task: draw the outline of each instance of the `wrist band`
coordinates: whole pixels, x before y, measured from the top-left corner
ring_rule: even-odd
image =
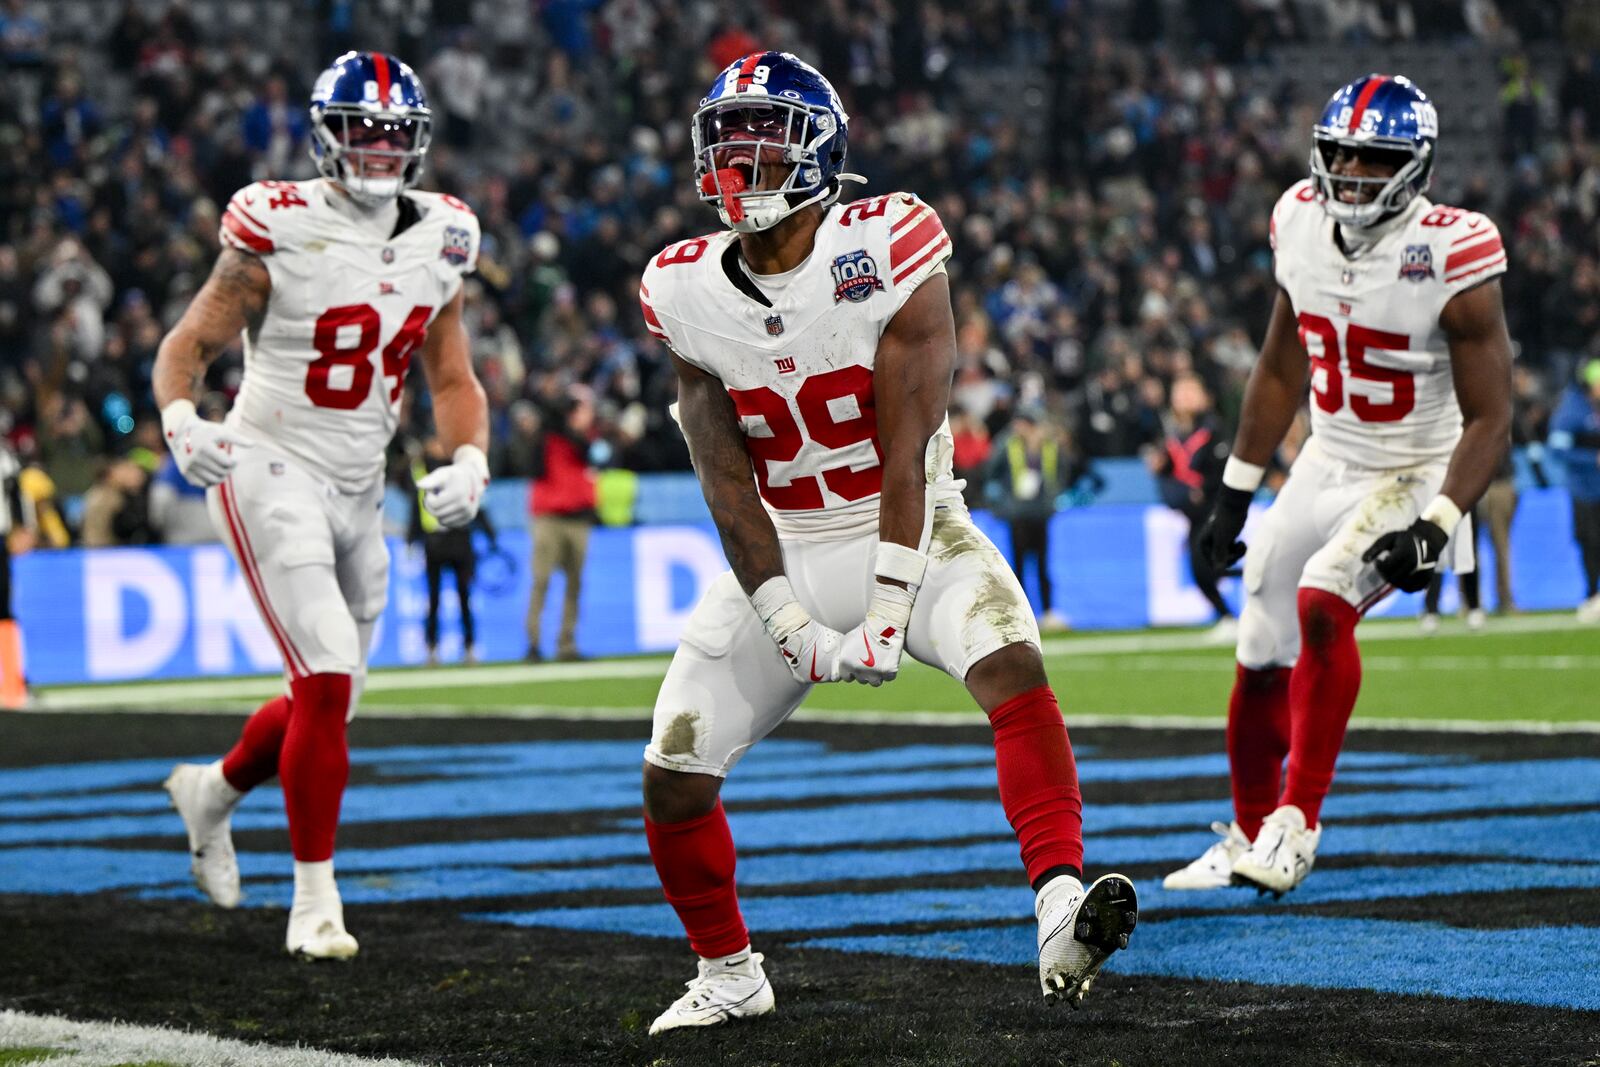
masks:
[[[905,583],[910,586],[919,586],[922,582],[927,567],[927,556],[917,550],[894,542],[880,541],[877,548],[874,572],[876,577]]]
[[[888,584],[875,583],[874,591],[868,609],[868,615],[895,626],[903,633],[908,627],[915,600],[913,589]]]
[[[1222,479],[1222,485],[1241,491],[1253,493],[1258,489],[1264,477],[1266,467],[1245,461],[1236,456],[1230,455],[1225,464]]]
[[[751,602],[762,622],[766,624],[784,607],[790,603],[798,604],[790,582],[784,574],[767,579],[750,597]]]
[[[194,403],[187,399],[178,399],[172,401],[161,410],[161,419],[164,435],[170,441],[174,439],[179,429],[191,419],[197,417],[197,410]]]
[[[1462,519],[1463,513],[1460,507],[1447,496],[1440,494],[1433,499],[1422,512],[1420,517],[1424,520],[1434,523],[1447,534],[1451,534]]]
[[[454,452],[452,458],[454,463],[473,467],[482,480],[488,481],[488,468],[487,459],[483,451],[474,444],[465,444],[458,447]]]

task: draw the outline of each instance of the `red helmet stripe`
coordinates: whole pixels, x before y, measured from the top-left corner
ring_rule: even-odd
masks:
[[[737,84],[737,91],[742,91],[750,86],[755,68],[759,65],[761,60],[767,53],[759,52],[745,56],[740,69]]]
[[[391,80],[391,73],[388,57],[380,53],[372,53],[372,60],[376,72],[378,100],[380,106],[387,106],[390,98]]]
[[[1353,134],[1359,130],[1362,118],[1372,98],[1380,86],[1390,80],[1389,76],[1375,75],[1369,79],[1360,92],[1353,106],[1352,113],[1347,128],[1347,132]]]

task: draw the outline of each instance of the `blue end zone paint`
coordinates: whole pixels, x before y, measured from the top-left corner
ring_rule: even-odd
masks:
[[[1168,894],[1152,880],[1139,883],[1147,921],[1118,964],[1133,973],[1417,991],[1589,1008],[1595,983],[1577,982],[1580,966],[1598,970],[1600,926],[1562,932],[1560,965],[1543,968],[1547,931],[1458,931],[1431,924],[1286,916],[1287,905],[1545,889],[1600,889],[1600,809],[1552,816],[1517,810],[1553,805],[1600,807],[1600,759],[1531,760],[1491,764],[1402,753],[1350,753],[1340,761],[1340,790],[1328,801],[1322,865],[1305,886],[1279,905],[1240,891]],[[980,924],[977,929],[811,938],[820,947],[1013,963],[1032,961],[1031,895],[1023,884],[1015,841],[997,802],[947,795],[995,788],[989,745],[919,745],[835,753],[819,742],[779,740],[754,749],[727,787],[747,917],[757,932],[801,934],[909,924]],[[338,859],[346,902],[353,905],[423,900],[496,901],[475,918],[679,938],[677,920],[660,900],[637,817],[638,741],[410,746],[356,751],[351,757],[367,779],[346,797],[345,822],[370,823],[587,812],[612,815],[597,834],[343,850]],[[132,760],[0,771],[0,891],[47,894],[119,891],[143,897],[192,897],[179,825],[158,786],[172,760]],[[1079,777],[1091,787],[1086,817],[1090,869],[1186,862],[1212,840],[1200,827],[1226,812],[1223,755],[1099,760],[1084,746]],[[1176,779],[1216,780],[1217,800],[1173,803],[1093,805],[1093,783]],[[806,885],[992,871],[992,886],[883,892],[796,893]],[[284,906],[290,893],[288,856],[247,852],[240,855],[249,905]],[[285,824],[276,789],[253,794],[235,815],[236,828],[280,830]],[[634,890],[640,903],[610,907],[571,907],[596,890]],[[143,834],[171,838],[171,850],[121,849],[100,845]],[[1450,863],[1388,867],[1386,857],[1444,856]],[[1432,974],[1435,984],[1405,978],[1381,985],[1372,972],[1387,976]],[[1234,943],[1241,939],[1261,945],[1243,960]],[[1171,908],[1214,914],[1163,919]],[[1302,944],[1317,961],[1295,970]],[[1485,978],[1442,972],[1476,966]],[[752,801],[775,804],[771,811],[741,809]]]
[[[1279,914],[1208,917],[1140,926],[1135,949],[1114,955],[1105,968],[1116,973],[1331,988],[1367,988],[1385,992],[1485,999],[1544,1006],[1600,1010],[1600,932],[1593,927],[1553,927],[1501,930],[1458,929],[1437,924]],[[936,934],[821,938],[803,942],[805,947],[1024,966],[1035,963],[1035,931],[1029,926],[1010,926],[940,932]]]

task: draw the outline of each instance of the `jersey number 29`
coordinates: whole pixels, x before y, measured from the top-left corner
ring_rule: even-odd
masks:
[[[308,365],[305,383],[306,396],[318,407],[349,411],[361,407],[371,390],[375,369],[371,357],[378,344],[381,331],[380,313],[369,304],[331,307],[316,320],[312,345],[320,356]],[[382,351],[382,374],[395,379],[388,398],[390,405],[397,401],[403,388],[412,353],[424,341],[432,308],[427,306],[414,307],[398,331]],[[342,366],[352,367],[349,383],[340,387],[331,384],[332,370]]]
[[[758,435],[747,432],[745,440],[761,496],[776,510],[815,510],[824,507],[822,484],[845,501],[859,500],[882,491],[882,451],[878,439],[871,369],[855,364],[806,379],[794,399],[801,419],[797,420],[787,399],[769,387],[728,390],[738,413],[749,427],[751,419],[760,419],[767,432]],[[853,470],[848,463],[822,469],[818,476],[791,477],[786,485],[772,485],[770,464],[791,462],[797,458],[808,438],[831,451],[870,441],[878,461],[865,469]]]
[[[1406,351],[1409,347],[1409,337],[1353,324],[1347,326],[1343,347],[1348,366],[1346,372],[1341,371],[1339,328],[1326,317],[1302,311],[1298,316],[1300,340],[1310,356],[1313,369],[1312,390],[1317,407],[1330,414],[1338,412],[1346,404],[1345,372],[1351,382],[1381,382],[1391,386],[1391,398],[1381,403],[1354,391],[1347,399],[1352,413],[1363,422],[1398,422],[1413,410],[1415,403],[1415,382],[1411,372],[1372,364],[1365,358],[1368,350]],[[1315,335],[1321,340],[1321,352],[1313,355],[1307,341],[1309,335]]]

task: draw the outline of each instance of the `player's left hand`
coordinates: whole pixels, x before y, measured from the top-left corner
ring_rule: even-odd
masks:
[[[858,681],[875,687],[896,677],[904,650],[905,634],[915,597],[914,590],[897,585],[877,581],[866,617],[862,623],[844,635],[837,660],[838,673],[840,681]]]
[[[417,482],[417,488],[424,493],[424,503],[428,511],[443,527],[456,528],[468,525],[477,515],[488,481],[488,465],[483,452],[474,445],[463,445],[455,451],[452,463],[438,468]]]
[[[1363,554],[1362,561],[1374,563],[1379,574],[1394,587],[1406,592],[1416,592],[1425,589],[1438,571],[1438,564],[1449,539],[1447,532],[1429,519],[1419,518],[1407,530],[1390,532],[1379,537]]]

